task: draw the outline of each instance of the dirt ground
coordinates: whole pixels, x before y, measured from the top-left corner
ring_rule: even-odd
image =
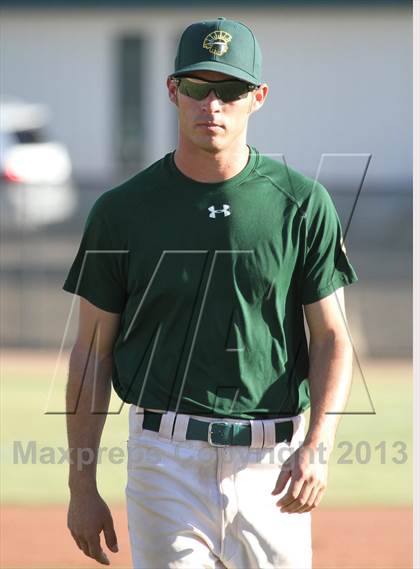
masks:
[[[362,508],[327,510],[322,508],[313,513],[313,531],[314,569],[412,569],[412,521],[410,509]],[[50,569],[100,567],[97,563],[84,556],[74,543],[66,527],[66,508],[62,506],[37,508],[29,506],[2,506],[0,512],[0,568],[7,569],[25,568]],[[57,354],[39,351],[8,350],[2,353],[0,363],[3,370],[31,371],[35,365],[48,370],[54,370]],[[125,508],[113,506],[112,511],[119,542],[120,553],[116,554],[109,552],[112,567],[117,569],[131,567]],[[380,366],[384,376],[394,373],[402,365],[407,365],[406,360],[375,362],[366,365]],[[64,354],[59,368],[64,372],[68,355]]]
[[[321,510],[313,513],[314,569],[408,569],[412,567],[412,530],[411,509],[377,509]],[[6,506],[1,509],[1,546],[0,567],[5,568],[77,568],[100,567],[96,562],[85,557],[76,546],[66,528],[66,508],[60,507],[38,508]],[[116,554],[109,553],[112,566],[117,568],[131,567],[127,529],[126,516],[124,507],[113,507],[112,511],[119,542],[120,553]]]

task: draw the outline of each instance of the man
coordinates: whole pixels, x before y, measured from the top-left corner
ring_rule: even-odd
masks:
[[[352,349],[346,326],[343,287],[358,280],[345,252],[339,219],[328,192],[321,185],[246,145],[248,117],[262,107],[269,89],[261,78],[261,51],[251,30],[240,23],[221,18],[189,25],[181,37],[173,74],[167,80],[169,97],[179,113],[179,138],[176,150],[97,200],[88,218],[80,248],[63,288],[80,296],[79,332],[70,360],[67,396],[69,447],[91,447],[97,453],[110,395],[110,377],[121,399],[130,404],[128,455],[127,509],[134,568],[302,568],[311,566],[310,510],[318,506],[326,487],[328,457],[333,446],[339,413],[345,406],[352,372]],[[104,564],[110,563],[99,542],[102,530],[109,550],[118,550],[111,514],[97,490],[95,461],[81,469],[71,466],[68,526],[82,552]],[[311,401],[310,422],[305,436],[302,414]],[[304,332],[304,314],[310,331],[309,352]]]

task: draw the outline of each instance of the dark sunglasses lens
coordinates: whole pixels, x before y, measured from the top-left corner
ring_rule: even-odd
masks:
[[[235,81],[227,83],[223,85],[219,85],[215,90],[218,96],[225,102],[229,102],[240,99],[247,95],[249,91],[248,86],[246,83],[239,81]]]
[[[179,91],[183,94],[192,98],[196,100],[201,100],[208,96],[211,89],[211,85],[205,83],[205,84],[196,83],[188,80],[189,79],[181,79],[179,83]]]
[[[224,102],[231,102],[246,96],[249,91],[248,84],[241,81],[236,81],[197,83],[191,81],[185,78],[179,80],[179,91],[183,94],[188,96],[196,100],[201,100],[207,97],[211,90],[214,90],[218,98],[219,98]]]

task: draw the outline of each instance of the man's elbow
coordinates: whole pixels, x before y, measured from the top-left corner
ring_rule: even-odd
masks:
[[[315,338],[311,338],[309,347],[310,351],[319,351],[343,355],[344,356],[352,355],[353,351],[353,346],[349,335],[346,330],[333,328],[329,330],[326,330],[322,335]]]
[[[96,350],[76,342],[70,354],[68,379],[67,388],[68,393],[74,392],[79,393],[82,388],[86,388],[95,383],[96,378],[101,378],[101,384],[111,379],[113,357],[111,352],[105,352],[101,353]]]

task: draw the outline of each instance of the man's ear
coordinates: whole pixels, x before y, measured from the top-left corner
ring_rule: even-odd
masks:
[[[262,83],[259,88],[252,93],[250,108],[249,112],[251,114],[256,111],[259,110],[264,103],[266,98],[268,94],[269,89],[267,83]]]
[[[167,81],[168,95],[171,102],[178,106],[178,88],[175,82],[169,77],[168,76]]]

